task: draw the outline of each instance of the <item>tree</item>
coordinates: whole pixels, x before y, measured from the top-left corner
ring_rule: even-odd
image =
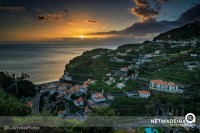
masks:
[[[58,94],[58,92],[53,93],[49,98],[49,102],[50,101],[56,102],[57,101],[56,97]]]
[[[27,80],[25,80],[18,82],[18,84],[19,96],[23,96],[27,97],[31,96],[31,97],[36,95],[36,89],[35,85],[31,82]]]
[[[0,91],[0,112],[1,116],[25,116],[29,114],[31,114],[31,108],[26,106],[22,103],[20,103],[18,99],[15,97],[2,91]]]
[[[69,97],[73,100],[75,100],[79,98],[80,97],[74,94],[73,94]]]

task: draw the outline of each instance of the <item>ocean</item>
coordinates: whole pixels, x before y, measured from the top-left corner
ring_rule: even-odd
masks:
[[[95,48],[107,48],[114,49],[118,47],[120,45],[85,45],[81,44],[81,45],[76,44],[72,45],[62,44],[0,44],[0,71],[7,71],[11,74],[14,73],[20,76],[22,72],[26,73],[30,75],[30,79],[33,83],[37,84],[42,83],[58,80],[62,75],[64,72],[65,65],[72,59],[77,56],[81,55],[84,51],[89,50],[91,50]]]

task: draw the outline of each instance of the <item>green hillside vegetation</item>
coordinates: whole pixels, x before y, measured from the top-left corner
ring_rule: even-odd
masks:
[[[109,73],[113,74],[115,70],[119,70],[122,67],[126,67],[130,65],[134,65],[136,62],[139,56],[151,53],[154,53],[155,50],[161,50],[161,52],[167,54],[164,56],[151,57],[151,61],[144,63],[140,70],[139,76],[150,79],[162,79],[168,81],[172,81],[183,84],[189,84],[194,81],[198,80],[199,70],[198,68],[193,71],[188,70],[187,66],[184,66],[184,62],[189,61],[199,61],[199,57],[195,58],[190,56],[192,54],[200,54],[200,46],[198,42],[197,47],[193,47],[188,45],[174,48],[171,48],[172,45],[176,45],[178,44],[160,43],[156,43],[150,42],[152,43],[134,44],[127,44],[119,47],[115,50],[103,49],[97,49],[90,51],[84,52],[82,56],[77,57],[70,61],[70,63],[66,65],[65,71],[69,72],[74,80],[79,81],[84,81],[88,79],[88,78],[98,80],[107,80],[105,75]],[[111,59],[112,57],[116,57],[121,59],[128,60],[128,62],[112,62]],[[129,49],[133,50],[124,56],[119,56],[116,54],[120,52],[122,53],[126,53],[124,52]],[[96,55],[100,55],[102,56],[96,59],[91,58]],[[128,71],[130,76],[134,71]],[[183,51],[187,51],[187,53],[180,53]],[[104,89],[107,90],[114,90],[112,89]],[[136,50],[139,49],[139,51]],[[112,91],[107,91],[110,92]]]
[[[200,69],[195,69],[194,71],[190,71],[182,64],[184,63],[177,63],[169,65],[168,66],[162,69],[153,71],[146,71],[140,74],[141,77],[144,77],[152,80],[155,79],[161,79],[169,82],[172,81],[177,83],[186,84],[190,84],[198,80],[199,80],[200,76],[199,78],[200,73]]]
[[[31,108],[30,108],[26,106],[22,103],[15,97],[11,95],[7,94],[1,90],[0,91],[0,112],[1,116],[23,116],[27,115],[31,113]]]

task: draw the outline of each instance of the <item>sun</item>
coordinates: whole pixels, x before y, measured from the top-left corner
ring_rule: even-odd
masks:
[[[78,37],[81,39],[84,39],[86,37],[82,35]]]

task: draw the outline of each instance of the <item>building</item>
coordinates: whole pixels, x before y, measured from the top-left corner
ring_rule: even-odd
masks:
[[[61,91],[65,89],[67,89],[67,87],[65,83],[62,83],[58,84],[58,90]]]
[[[58,111],[57,115],[58,113],[58,116],[63,117],[65,115],[65,111]]]
[[[117,86],[117,88],[121,89],[125,87],[126,85],[123,83],[118,83]]]
[[[92,59],[96,59],[101,57],[101,55],[96,55],[92,56]]]
[[[191,57],[198,57],[198,54],[191,54]]]
[[[124,81],[128,81],[129,80],[129,76],[121,76],[120,79],[121,80],[124,82]]]
[[[116,55],[121,56],[128,56],[126,55],[128,54],[119,52],[117,53],[116,54]]]
[[[139,97],[144,98],[148,98],[150,96],[150,92],[149,91],[145,91],[141,90],[143,91],[138,91]]]
[[[160,50],[156,50],[155,53],[157,55],[159,55],[161,51]]]
[[[31,101],[30,101],[25,104],[25,105],[31,108],[32,108],[33,105]]]
[[[126,62],[124,61],[126,60],[122,59],[116,57],[114,57],[110,59],[112,62]]]
[[[111,102],[114,98],[114,96],[108,95],[107,98],[107,100],[111,100]]]
[[[60,78],[66,81],[72,81],[72,77],[70,77],[68,72],[67,72]]]
[[[81,97],[79,98],[75,100],[74,99],[74,104],[77,106],[82,106],[84,102],[82,98]]]
[[[115,79],[113,77],[109,77],[109,80],[106,81],[107,84],[110,85],[115,82]]]
[[[94,84],[95,82],[95,80],[87,79],[89,80],[85,81],[83,85],[86,86],[91,85],[89,84]]]
[[[151,80],[150,83],[150,89],[154,89],[162,91],[171,92],[178,93],[182,93],[182,91],[180,88],[179,90],[179,86],[173,82],[168,82],[161,80]]]
[[[142,65],[146,62],[149,62],[153,60],[149,59],[151,57],[147,57],[150,56],[149,54],[148,56],[140,57],[138,58],[136,64],[138,65]]]
[[[128,53],[132,52],[132,49],[128,49],[127,48],[126,53]]]
[[[128,67],[124,67],[120,69],[121,71],[126,72],[130,69]]]
[[[57,85],[51,84],[46,86],[45,86],[42,88],[41,88],[40,92],[43,93],[49,91],[51,95],[52,94],[55,92],[56,86]]]
[[[190,71],[192,71],[199,66],[195,63],[190,63],[192,64],[188,64],[187,67]]]
[[[106,99],[105,95],[104,97],[102,93],[96,93],[92,94],[91,98],[96,102],[102,102],[106,100]]]
[[[128,97],[137,96],[138,96],[138,92],[136,91],[132,91],[130,92],[126,92],[126,94]]]
[[[87,106],[84,107],[85,114],[89,113],[90,111],[89,107]]]

